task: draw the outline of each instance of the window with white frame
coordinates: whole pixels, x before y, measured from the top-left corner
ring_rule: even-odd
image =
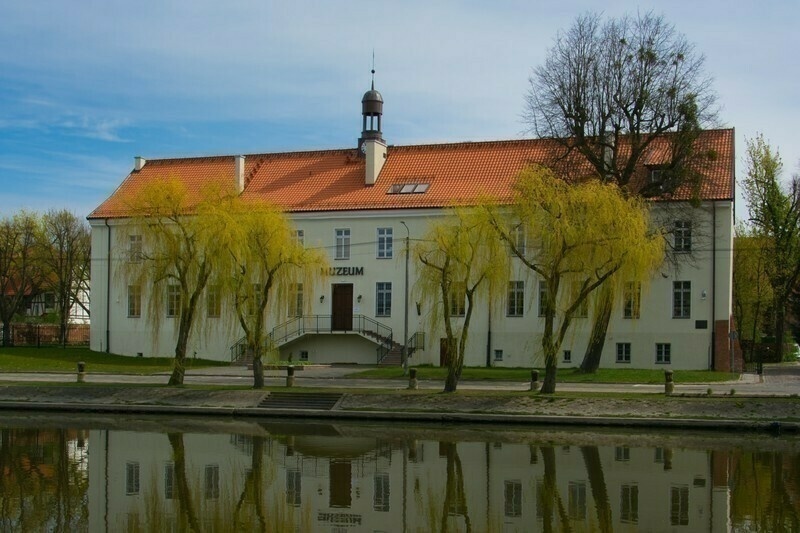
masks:
[[[563,362],[566,363],[571,363],[571,350],[564,350],[563,353]]]
[[[290,283],[288,306],[288,317],[301,317],[303,313],[304,294],[303,283]]]
[[[167,317],[176,317],[180,314],[181,302],[181,297],[180,286],[176,284],[169,284],[167,292],[167,309],[166,311]]]
[[[212,464],[205,466],[205,482],[204,487],[205,499],[219,499],[219,465]]]
[[[464,283],[456,282],[451,284],[450,297],[450,316],[465,316],[466,306],[466,288]]]
[[[126,462],[126,495],[134,495],[139,494],[140,486],[140,466],[139,462],[128,461],[130,462]]]
[[[502,361],[504,356],[503,350],[501,349],[495,349],[494,352],[494,360],[497,361]]]
[[[299,507],[301,504],[301,470],[292,468],[286,470],[286,503],[294,507]]]
[[[548,299],[548,286],[546,281],[540,280],[538,285],[539,287],[538,314],[538,316],[543,317],[545,316],[547,307]]]
[[[377,259],[393,258],[393,228],[377,228]]]
[[[220,287],[216,285],[207,286],[206,292],[207,300],[207,317],[221,317],[221,296]]]
[[[390,512],[390,478],[388,473],[376,473],[374,477],[374,486],[373,509],[379,512]]]
[[[621,522],[634,524],[638,523],[638,484],[625,484],[621,485],[620,498],[620,518]]]
[[[392,294],[392,282],[376,282],[376,316],[383,317],[391,316]]]
[[[508,292],[507,316],[512,317],[522,317],[524,313],[524,281],[509,281]]]
[[[128,260],[131,262],[140,262],[143,258],[142,235],[129,235],[128,250]]]
[[[685,220],[677,220],[674,224],[674,251],[678,253],[687,253],[692,251],[692,225],[691,221]]]
[[[655,362],[658,364],[671,364],[671,343],[656,343],[656,358]]]
[[[570,519],[577,520],[585,520],[586,516],[586,483],[583,481],[570,481],[568,485],[568,515]]]
[[[141,316],[142,296],[140,285],[128,285],[128,317],[133,318],[137,318]]]
[[[691,314],[691,281],[673,281],[673,318],[690,318]]]
[[[641,282],[626,282],[624,287],[623,296],[623,318],[628,319],[640,319],[641,286]]]
[[[335,231],[335,259],[340,260],[345,260],[350,259],[350,251],[351,233],[350,228],[337,228]]]
[[[297,230],[294,230],[293,238],[294,242],[300,246],[304,246],[304,230],[300,229],[295,229]]]
[[[616,446],[615,449],[615,460],[621,462],[625,462],[630,461],[630,448],[626,446]]]
[[[631,363],[631,343],[616,343],[616,363]]]
[[[164,495],[165,499],[170,500],[175,498],[175,470],[174,463],[170,462],[165,465],[164,472]]]
[[[676,525],[685,526],[689,524],[689,493],[688,486],[672,486],[670,490],[671,501],[670,504],[670,519],[671,525],[675,526]]]
[[[504,483],[504,515],[507,517],[520,517],[522,514],[522,485],[521,481],[515,480],[506,480]]]

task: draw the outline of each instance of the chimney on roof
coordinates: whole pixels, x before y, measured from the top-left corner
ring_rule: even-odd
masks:
[[[234,157],[235,163],[235,177],[236,189],[237,193],[241,194],[244,190],[245,186],[245,155],[238,155]]]
[[[146,159],[140,156],[135,156],[134,159],[134,170],[138,172],[138,171],[143,170],[142,169],[146,163]]]
[[[362,144],[365,149],[365,185],[371,186],[374,185],[387,157],[387,146],[382,140],[368,139]]]

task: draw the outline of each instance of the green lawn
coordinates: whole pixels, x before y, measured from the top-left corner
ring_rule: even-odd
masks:
[[[601,369],[595,374],[582,374],[572,369],[559,369],[556,380],[563,383],[615,383],[664,384],[664,374],[663,370],[631,369]],[[518,368],[499,368],[465,367],[462,373],[461,380],[530,381],[530,369]],[[702,383],[735,380],[739,374],[710,371],[675,370],[673,380],[677,383]],[[347,377],[370,379],[408,379],[400,368],[388,367],[386,368],[375,368],[351,374]],[[440,367],[417,367],[418,379],[444,380],[448,369]],[[544,370],[539,369],[539,381],[544,379]]]
[[[41,348],[31,347],[15,347],[11,348],[0,348],[0,371],[11,372],[60,371],[76,371],[77,362],[81,361],[86,363],[86,372],[108,372],[138,374],[149,374],[161,372],[168,372],[172,370],[173,358],[142,358],[117,355],[91,351],[86,347],[70,347],[66,348],[54,347]],[[212,366],[228,366],[226,362],[187,358],[186,362],[187,368],[198,368]]]

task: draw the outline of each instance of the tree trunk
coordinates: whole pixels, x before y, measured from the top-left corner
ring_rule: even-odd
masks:
[[[556,380],[557,366],[554,360],[548,359],[545,366],[545,376],[542,387],[541,393],[546,394],[551,394],[555,393],[556,385]]]
[[[783,299],[782,305],[776,301],[775,314],[775,337],[777,356],[778,363],[783,361],[784,347],[784,341],[786,318],[786,312],[785,307],[786,303],[786,299]]]
[[[600,290],[598,295],[599,301],[596,307],[596,314],[591,333],[584,357],[580,367],[580,372],[585,373],[594,373],[598,370],[604,346],[613,307],[613,291],[605,287]]]
[[[264,372],[262,355],[260,349],[256,349],[254,352],[253,363],[252,361],[254,384],[254,389],[262,389],[264,386]]]
[[[3,322],[2,333],[3,331],[2,342],[2,347],[8,347],[13,345],[11,337],[11,326],[10,321],[7,320]]]
[[[168,433],[168,439],[172,449],[174,466],[175,486],[178,502],[179,509],[181,510],[181,517],[187,521],[180,520],[184,524],[188,523],[188,528],[182,528],[195,532],[201,532],[197,515],[194,508],[194,500],[191,494],[187,477],[185,451],[183,438],[183,434],[177,433]]]
[[[185,373],[185,358],[187,343],[187,335],[184,335],[183,332],[179,332],[179,338],[176,345],[173,371],[168,383],[169,386],[174,386],[183,385]]]
[[[582,446],[581,451],[584,461],[595,505],[599,527],[600,531],[605,533],[609,532],[613,532],[612,514],[599,451],[597,446]]]

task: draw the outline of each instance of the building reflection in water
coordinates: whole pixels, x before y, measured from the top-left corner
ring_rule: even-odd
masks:
[[[525,531],[586,530],[609,531],[646,530],[727,531],[732,529],[797,530],[800,501],[800,457],[796,440],[710,435],[619,434],[497,428],[466,431],[431,427],[393,429],[383,425],[239,424],[235,433],[192,431],[101,429],[79,430],[3,429],[0,456],[4,473],[0,506],[3,530],[174,531]]]

